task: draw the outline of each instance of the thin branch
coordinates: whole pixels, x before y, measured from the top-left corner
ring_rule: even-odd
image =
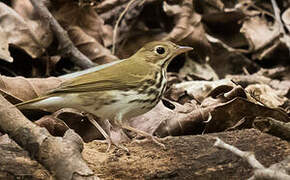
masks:
[[[235,147],[224,142],[220,139],[216,137],[216,141],[214,144],[214,146],[222,148],[228,150],[244,159],[245,160],[254,168],[254,176],[248,179],[250,179],[251,180],[263,178],[268,179],[285,180],[289,180],[290,179],[290,175],[288,175],[282,172],[283,171],[274,170],[270,168],[266,168],[256,159],[254,154],[251,152],[242,151]]]
[[[16,142],[24,149],[28,151],[34,158],[46,168],[58,179],[69,179],[90,180],[94,180],[98,179],[94,174],[92,170],[88,167],[86,163],[82,158],[81,152],[83,148],[83,143],[81,138],[72,130],[68,130],[65,134],[63,138],[59,137],[55,137],[49,134],[47,130],[38,126],[32,122],[27,119],[15,106],[13,107],[4,97],[0,96],[0,130],[6,133]]]
[[[114,56],[115,52],[116,46],[116,41],[117,37],[118,27],[123,17],[126,13],[133,2],[137,1],[135,0],[131,0],[127,5],[126,7],[117,20],[114,28],[113,35],[113,40],[112,44],[113,44],[112,49],[112,53]]]
[[[280,14],[280,10],[276,2],[276,0],[271,0],[271,1],[273,8],[275,16],[275,20],[278,22],[279,26],[280,33],[282,33],[284,38],[284,43],[287,45],[289,53],[290,55],[290,39],[288,35],[287,35],[282,22],[281,19]]]
[[[35,10],[43,20],[45,22],[49,24],[52,31],[56,37],[59,43],[61,48],[64,55],[65,56],[70,58],[73,63],[84,69],[86,69],[94,66],[94,63],[87,57],[76,48],[73,43],[70,39],[67,33],[56,20],[52,15],[44,4],[42,0],[30,0]]]

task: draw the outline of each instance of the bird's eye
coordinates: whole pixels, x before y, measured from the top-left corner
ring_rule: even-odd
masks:
[[[156,53],[160,54],[160,55],[165,53],[165,49],[163,47],[159,46],[158,45],[155,49]]]

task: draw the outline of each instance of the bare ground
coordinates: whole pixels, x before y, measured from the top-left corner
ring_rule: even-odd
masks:
[[[107,153],[105,153],[107,145],[97,142],[86,143],[83,155],[92,170],[102,179],[192,179],[246,179],[252,175],[252,170],[250,166],[240,158],[232,154],[231,152],[213,147],[214,140],[213,137],[217,136],[226,142],[239,148],[245,151],[251,151],[255,153],[256,157],[261,163],[267,167],[272,164],[280,162],[288,155],[290,155],[290,147],[288,142],[253,129],[204,135],[174,137],[169,137],[162,140],[167,149],[165,150],[149,141],[138,143],[129,143],[124,145],[129,149],[130,153],[127,153],[114,147]]]

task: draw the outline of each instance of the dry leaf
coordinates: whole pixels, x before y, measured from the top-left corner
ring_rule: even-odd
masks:
[[[285,25],[289,32],[290,30],[290,8],[289,8],[287,9],[283,12],[283,13],[281,17]]]
[[[244,34],[247,39],[249,45],[249,49],[251,52],[260,51],[264,51],[256,55],[258,59],[263,59],[267,54],[267,53],[271,52],[273,48],[277,47],[278,43],[275,39],[279,40],[278,39],[280,34],[279,28],[280,28],[278,23],[270,24],[265,18],[257,16],[255,16],[245,20],[242,27],[240,31]]]
[[[225,77],[225,75],[230,74],[239,74],[244,72],[243,68],[247,69],[247,71],[251,72],[255,72],[259,67],[253,62],[244,55],[243,54],[241,50],[237,49],[235,49],[227,45],[218,39],[208,35],[207,37],[211,43],[213,48],[213,54],[212,59],[209,63],[214,69],[217,74],[221,78]]]
[[[255,117],[259,116],[264,117],[271,117],[283,122],[290,122],[290,118],[288,116],[285,112],[278,109],[273,109],[257,104],[251,102],[243,98],[238,97],[230,101],[216,105],[210,113],[212,117],[212,119],[207,123],[206,130],[207,133],[222,131],[229,128],[234,127],[242,118],[247,117]]]
[[[206,60],[206,57],[211,57],[211,46],[208,41],[205,35],[205,31],[202,23],[201,22],[201,16],[194,11],[194,7],[192,1],[184,0],[178,4],[168,4],[165,0],[163,3],[163,8],[166,14],[170,16],[174,16],[175,20],[175,24],[172,30],[164,40],[169,40],[181,44],[185,44],[194,47],[203,60]]]
[[[175,106],[174,110],[169,109],[164,106],[162,102],[159,102],[157,106],[150,111],[140,116],[131,119],[130,122],[131,126],[151,134],[155,133],[156,134],[161,137],[164,137],[168,135],[196,134],[202,133],[203,129],[203,121],[207,121],[207,113],[203,114],[198,108],[195,104],[189,104],[181,105],[177,103],[172,102]]]
[[[16,77],[12,77],[0,76],[0,93],[8,100],[12,103],[19,103],[19,102],[32,99],[44,94],[48,91],[57,87],[63,81],[59,78],[54,77],[46,78],[30,78]]]
[[[282,105],[286,102],[287,98],[283,97],[277,90],[272,89],[269,85],[263,84],[255,84],[247,86],[245,90],[251,94],[254,97],[260,101],[264,104],[271,108],[276,108]]]
[[[195,99],[199,102],[202,102],[209,94],[212,90],[219,86],[230,86],[232,87],[237,86],[234,83],[229,80],[225,79],[221,80],[213,81],[191,81],[178,83],[171,86],[171,91],[174,91],[175,93],[176,94],[172,94],[172,98],[170,99],[179,99],[175,97],[180,95],[177,94],[183,95],[183,94],[186,90],[186,93]]]
[[[1,2],[0,3],[0,20],[1,18],[0,26],[2,29],[6,34],[8,41],[9,44],[12,44],[22,49],[28,53],[31,57],[35,58],[40,56],[45,50],[44,48],[51,42],[47,42],[44,38],[44,42],[39,39],[36,35],[37,34],[23,18],[12,9],[5,4]]]
[[[218,76],[217,75],[211,66],[207,63],[205,63],[201,64],[194,61],[190,58],[187,55],[186,58],[184,66],[179,70],[179,75],[180,73],[181,77],[189,76],[190,77],[194,80],[196,79],[201,80],[218,80]]]
[[[70,1],[64,1],[61,3],[57,1],[53,1],[51,11],[54,16],[58,21],[64,28],[77,26],[83,30],[87,35],[92,37],[93,38],[98,42],[103,45],[103,27],[104,23],[103,21],[98,15],[93,7],[88,6],[84,7],[78,6],[78,4]]]
[[[83,53],[90,59],[94,62],[98,63],[99,64],[103,64],[111,62],[118,59],[117,57],[111,54],[111,52],[92,37],[85,33],[80,27],[76,26],[69,26],[67,29],[69,35],[71,39],[77,48]]]
[[[1,41],[0,48],[0,59],[10,62],[13,62],[13,58],[10,56],[8,41],[5,31],[4,33],[1,28],[0,26],[0,43]]]

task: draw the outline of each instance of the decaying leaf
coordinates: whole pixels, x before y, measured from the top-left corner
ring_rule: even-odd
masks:
[[[289,8],[287,9],[283,12],[283,13],[281,17],[284,23],[288,30],[289,32],[290,30],[290,8]]]
[[[13,59],[10,55],[9,48],[8,50],[9,45],[8,44],[8,40],[5,32],[2,31],[1,26],[0,28],[0,43],[1,41],[0,48],[0,59],[10,62],[14,61],[13,60]]]
[[[194,11],[194,6],[192,1],[183,0],[178,4],[168,4],[165,0],[163,3],[163,8],[165,12],[169,15],[174,16],[175,20],[175,26],[164,40],[168,40],[173,41],[177,43],[189,45],[194,47],[203,60],[206,60],[206,57],[211,57],[211,46],[208,41],[205,35],[205,31],[202,23],[201,22],[201,16]]]
[[[234,126],[243,118],[248,116],[251,117],[261,116],[264,117],[271,117],[283,122],[290,122],[288,115],[284,112],[278,109],[273,109],[266,107],[265,106],[253,103],[243,98],[236,98],[232,100],[223,104],[220,104],[215,107],[213,111],[210,112],[212,117],[212,118],[207,124],[206,128],[206,132],[213,132],[222,131],[226,129]]]
[[[251,84],[266,84],[270,86],[272,88],[279,91],[276,91],[281,95],[283,96],[287,94],[290,90],[290,81],[288,80],[282,80],[282,81],[274,79],[272,81],[272,79],[265,76],[258,74],[260,73],[254,73],[256,74],[248,75],[228,75],[227,74],[226,79],[230,79],[236,83],[244,87],[246,87]]]
[[[183,95],[186,90],[186,93],[195,99],[199,102],[202,102],[209,94],[212,90],[219,86],[231,86],[231,87],[235,86],[235,84],[229,80],[225,79],[221,80],[213,81],[193,81],[183,82],[176,84],[172,85],[170,89],[173,93],[170,94],[170,99],[175,100],[179,99],[180,95]]]
[[[250,51],[257,51],[263,49],[264,49],[263,53],[261,53],[257,58],[261,59],[265,56],[268,51],[267,49],[272,49],[272,48],[277,46],[277,41],[274,40],[276,39],[278,40],[280,33],[279,28],[279,24],[275,23],[271,25],[269,23],[265,18],[260,18],[262,17],[255,16],[244,21],[241,31],[244,34],[248,41]]]
[[[184,66],[179,70],[180,77],[181,76],[186,77],[186,76],[191,78],[194,80],[218,80],[218,76],[217,75],[211,66],[207,63],[203,63],[203,64],[195,62],[190,58],[187,55],[186,58]]]
[[[45,49],[51,41],[50,41],[46,39],[41,39],[35,35],[37,34],[31,26],[18,14],[12,9],[6,5],[4,3],[0,2],[0,15],[1,21],[0,26],[1,28],[6,34],[8,41],[9,44],[12,44],[22,49],[26,52],[32,57],[34,58],[38,57],[43,54],[43,53],[45,51],[44,47]],[[38,27],[33,27],[36,28]]]
[[[200,110],[197,106],[193,104],[189,104],[181,105],[177,103],[174,103],[176,109],[172,110],[164,106],[161,101],[156,107],[147,113],[132,119],[130,121],[131,126],[149,133],[152,134],[154,133],[160,137],[164,137],[168,135],[196,134],[202,133],[204,126],[203,122],[207,120],[207,112],[200,111]]]
[[[272,89],[269,85],[263,84],[254,84],[246,87],[245,90],[251,94],[253,96],[264,104],[271,108],[276,108],[282,105],[286,102],[287,98],[283,97],[277,90]]]
[[[0,91],[2,95],[12,103],[18,103],[27,100],[32,99],[46,93],[46,92],[59,86],[62,81],[60,78],[51,77],[46,79],[40,78],[31,78],[15,77],[11,77],[1,76],[0,79]]]
[[[63,27],[67,30],[70,37],[76,46],[81,51],[92,60],[98,64],[102,64],[116,60],[118,58],[112,55],[109,50],[104,47],[104,41],[106,44],[110,44],[108,39],[113,38],[108,34],[112,34],[112,29],[108,25],[104,25],[103,21],[96,12],[94,8],[90,6],[79,6],[75,3],[71,2],[63,2],[58,4],[58,2],[53,2],[51,10],[53,15]],[[108,38],[105,41],[104,38]]]
[[[52,135],[57,136],[63,136],[64,133],[70,128],[72,129],[81,136],[84,141],[85,142],[89,142],[93,140],[99,139],[103,139],[103,137],[101,133],[90,123],[85,115],[79,111],[75,109],[68,108],[64,108],[57,111],[50,115],[47,115],[36,121],[34,122],[37,124],[41,126],[41,127],[45,127]],[[100,119],[96,118],[95,120],[99,123],[100,123]]]
[[[214,69],[217,74],[221,78],[228,74],[238,74],[243,73],[243,69],[247,69],[247,71],[251,72],[255,72],[258,68],[258,66],[243,54],[244,50],[234,48],[229,46],[220,40],[211,36],[208,35],[207,37],[213,48],[213,54],[212,59],[209,63]]]
[[[290,122],[290,119],[286,113],[282,110],[269,108],[250,96],[244,89],[239,86],[233,85],[221,85],[210,90],[204,91],[208,93],[200,99],[202,103],[200,106],[196,106],[191,110],[180,115],[176,109],[173,114],[169,109],[167,113],[162,113],[162,109],[151,111],[147,114],[151,114],[151,118],[158,117],[164,119],[156,131],[157,134],[163,137],[168,135],[195,134],[198,127],[206,127],[204,132],[210,133],[211,132],[217,132],[239,127],[237,126],[251,128],[254,117],[260,116],[265,117],[271,117],[283,122]],[[161,112],[159,115],[153,114]],[[194,87],[191,81],[191,87]],[[184,105],[183,109],[187,109]]]
[[[68,33],[71,39],[74,43],[76,47],[90,59],[95,62],[99,64],[103,64],[111,62],[118,59],[116,56],[112,55],[110,51],[102,45],[94,38],[85,33],[80,27],[76,26],[71,26],[67,28]]]

